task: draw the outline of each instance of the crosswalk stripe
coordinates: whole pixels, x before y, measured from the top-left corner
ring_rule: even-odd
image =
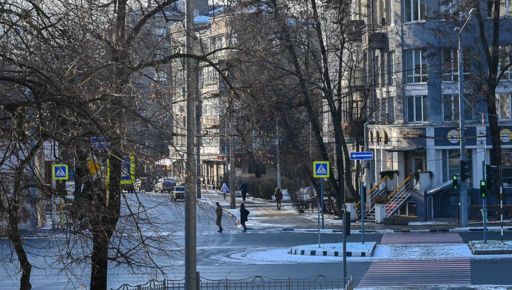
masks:
[[[391,234],[384,234],[381,241],[381,244],[423,244],[446,243],[462,243],[463,241],[458,233],[433,233],[429,234],[421,233],[395,233]]]
[[[363,276],[358,286],[360,287],[383,286],[396,286],[427,285],[460,284],[466,285],[471,283],[470,263],[469,259],[454,259],[450,260],[434,260],[430,261],[420,260],[405,260],[383,261],[376,261],[371,264],[368,270]]]

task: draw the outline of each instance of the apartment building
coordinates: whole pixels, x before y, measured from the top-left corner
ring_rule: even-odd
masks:
[[[194,21],[196,31],[197,41],[194,50],[199,55],[209,55],[209,59],[214,63],[216,68],[205,62],[199,62],[196,72],[196,76],[198,80],[198,86],[197,90],[198,100],[196,108],[196,121],[199,120],[201,128],[199,137],[200,143],[201,179],[203,184],[213,188],[219,188],[225,178],[226,165],[228,154],[228,141],[226,130],[225,118],[228,90],[219,76],[218,68],[222,69],[225,62],[229,56],[225,49],[235,39],[230,30],[229,19],[225,16],[216,14],[222,10],[218,7],[202,15],[196,15]],[[172,169],[173,174],[183,179],[185,175],[186,129],[186,72],[184,60],[177,60],[172,65],[172,85],[174,97],[173,104],[174,134],[173,143],[170,147],[170,158],[173,164]],[[175,50],[184,49],[184,38],[183,27],[178,23],[171,28]]]
[[[354,25],[362,28],[362,37],[351,40],[360,44],[364,59],[365,73],[364,80],[369,91],[368,122],[365,127],[368,149],[374,152],[374,159],[369,163],[366,174],[369,196],[375,192],[371,190],[371,185],[386,184],[386,191],[397,194],[403,191],[403,195],[390,210],[390,215],[395,214],[432,218],[458,217],[459,193],[451,188],[451,177],[459,173],[459,109],[457,57],[457,35],[454,28],[463,24],[467,17],[469,8],[462,7],[465,1],[412,0],[369,0],[354,2],[352,9]],[[479,75],[485,73],[485,60],[479,36],[477,18],[472,16],[461,35],[464,56],[465,96],[465,127],[466,157],[471,166],[468,182],[469,204],[469,215],[474,218],[479,215],[482,201],[479,192],[479,183],[484,177],[484,164],[489,164],[491,143],[487,115],[487,105],[483,97]],[[501,134],[504,193],[507,215],[512,215],[510,208],[512,201],[512,109],[511,104],[512,82],[512,70],[510,66],[503,74],[497,88],[497,104]],[[511,4],[509,0],[503,0],[501,10],[500,49],[500,67],[507,65],[511,59],[512,31]],[[490,193],[488,202],[491,216],[496,214],[497,193]],[[480,1],[483,15],[488,15],[487,1]]]

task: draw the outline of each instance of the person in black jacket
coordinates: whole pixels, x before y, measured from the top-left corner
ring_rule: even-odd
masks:
[[[240,186],[240,190],[242,195],[243,202],[244,200],[245,202],[246,198],[248,191],[248,184],[244,181],[243,180]]]
[[[241,223],[244,228],[243,232],[244,231],[245,233],[247,229],[246,226],[245,222],[248,220],[248,216],[250,212],[250,211],[245,208],[245,204],[243,203],[241,203],[240,208],[240,215]]]

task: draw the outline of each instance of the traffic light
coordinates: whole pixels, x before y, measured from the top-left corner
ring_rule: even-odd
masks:
[[[470,177],[471,171],[471,165],[469,161],[465,160],[461,160],[460,162],[461,170],[461,181],[464,181]]]
[[[480,189],[482,198],[485,199],[487,195],[487,184],[486,180],[481,180],[480,183]]]
[[[458,190],[459,188],[459,182],[458,177],[457,175],[453,175],[452,178],[452,185],[453,189]]]

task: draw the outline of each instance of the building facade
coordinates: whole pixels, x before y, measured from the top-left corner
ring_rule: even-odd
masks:
[[[453,29],[463,24],[468,16],[469,8],[462,7],[464,1],[412,0],[370,0],[355,2],[352,8],[354,25],[365,22],[361,38],[353,40],[360,43],[362,52],[365,57],[366,74],[365,79],[369,91],[368,122],[365,126],[367,147],[374,153],[374,158],[368,165],[366,177],[369,188],[385,178],[388,189],[391,193],[410,182],[411,192],[394,213],[432,218],[457,217],[459,202],[459,193],[451,188],[451,176],[459,174],[460,166],[459,102],[457,58],[457,34]],[[461,35],[464,56],[465,98],[465,126],[466,158],[471,163],[468,184],[470,218],[478,216],[482,202],[479,192],[479,181],[485,178],[484,172],[485,164],[489,164],[491,143],[487,115],[487,104],[482,92],[481,76],[485,74],[486,63],[478,31],[477,17],[472,16]],[[499,124],[501,132],[504,196],[506,205],[512,204],[512,147],[511,136],[512,116],[511,111],[512,71],[510,67],[505,70],[496,90]],[[501,9],[500,52],[500,69],[509,64],[512,41],[511,2],[504,0]],[[490,193],[488,204],[496,210],[497,193]],[[481,1],[481,10],[484,15],[488,14],[487,1]],[[489,17],[483,21],[492,21]],[[505,215],[512,214],[510,210]]]

